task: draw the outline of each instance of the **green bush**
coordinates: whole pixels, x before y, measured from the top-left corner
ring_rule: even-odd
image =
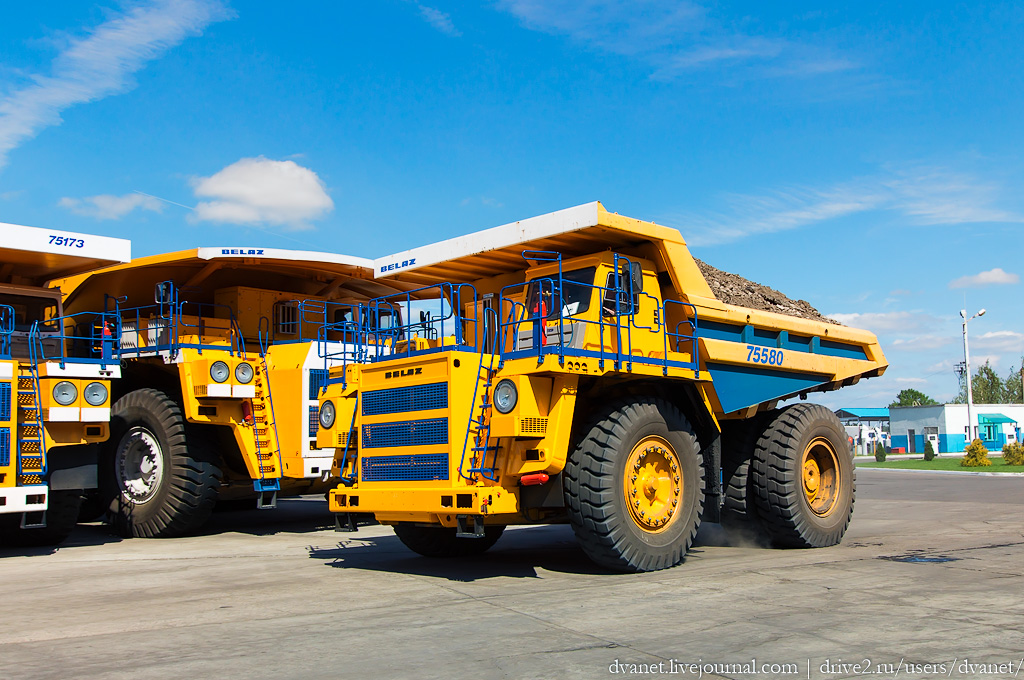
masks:
[[[877,462],[884,462],[886,458],[886,453],[883,445],[880,442],[876,444],[875,453],[875,458]]]
[[[930,440],[926,440],[924,450],[924,461],[932,461],[936,456],[934,449]]]
[[[964,467],[984,467],[991,466],[991,462],[988,456],[988,451],[980,439],[976,439],[966,448],[965,455],[960,461],[960,465]]]
[[[1003,446],[1002,452],[1004,463],[1008,465],[1024,465],[1024,446],[1019,442],[1013,442]]]

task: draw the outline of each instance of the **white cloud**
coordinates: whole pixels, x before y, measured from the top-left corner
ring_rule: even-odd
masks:
[[[943,321],[937,317],[921,312],[914,312],[901,311],[881,313],[833,313],[826,315],[845,325],[869,330],[878,335],[891,334],[909,334],[920,333],[934,328]]]
[[[684,72],[723,66],[773,64],[773,69],[762,69],[761,76],[812,75],[856,68],[853,60],[834,57],[826,50],[781,39],[747,34],[729,29],[714,18],[699,3],[674,0],[637,0],[631,3],[612,0],[499,0],[498,7],[514,16],[527,28],[557,35],[565,35],[587,47],[642,60],[652,66],[655,79],[670,79]]]
[[[928,382],[925,378],[907,377],[903,377],[901,378],[894,378],[894,382],[902,384],[927,384]]]
[[[9,152],[47,127],[60,124],[62,111],[74,105],[92,101],[130,89],[133,85],[132,75],[146,64],[191,35],[197,35],[209,24],[230,17],[230,12],[217,0],[158,0],[135,7],[115,16],[91,30],[84,37],[72,39],[53,61],[49,75],[36,74],[31,84],[10,93],[0,101],[0,168],[4,165]]]
[[[895,350],[916,352],[923,350],[931,350],[943,347],[951,343],[955,338],[951,336],[944,336],[927,334],[911,338],[900,338],[893,341],[889,344],[888,348]]]
[[[156,212],[161,212],[165,206],[162,202],[153,197],[135,193],[119,196],[104,194],[79,199],[67,197],[61,198],[58,204],[76,214],[102,219],[119,219],[136,209],[141,209]]]
[[[194,219],[235,224],[261,224],[284,225],[296,229],[310,228],[309,221],[316,219],[333,210],[334,204],[316,173],[291,161],[276,161],[262,157],[244,158],[224,168],[212,176],[193,180],[196,198],[209,200],[201,201],[195,208]]]
[[[1000,268],[995,268],[991,270],[980,272],[979,274],[961,277],[954,280],[949,283],[949,289],[955,289],[969,287],[979,287],[993,285],[1015,284],[1019,282],[1019,276],[1013,273],[1009,273]]]
[[[460,37],[462,34],[454,25],[449,15],[435,8],[421,4],[417,4],[421,17],[437,30],[447,35],[454,37]]]
[[[982,181],[967,174],[932,167],[906,170],[883,169],[880,173],[823,188],[803,187],[787,187],[761,195],[724,194],[721,199],[730,205],[729,211],[705,214],[681,213],[664,217],[665,223],[679,225],[691,245],[712,245],[735,241],[752,235],[772,233],[800,228],[871,211],[888,211],[898,214],[909,223],[922,225],[955,224],[982,222],[1024,222],[1023,216],[995,207],[1003,195],[1002,187]]]
[[[976,350],[983,352],[1019,352],[1024,353],[1024,334],[1018,332],[1005,330],[988,332],[976,336],[971,334],[970,341],[971,354]]]

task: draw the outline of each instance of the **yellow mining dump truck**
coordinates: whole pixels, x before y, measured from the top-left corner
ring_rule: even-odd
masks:
[[[420,310],[386,330],[368,332],[350,323],[326,324],[325,332],[350,332],[362,361],[333,368],[320,403],[318,445],[337,450],[339,485],[328,497],[341,526],[353,527],[350,513],[372,513],[414,551],[431,557],[481,553],[494,543],[507,525],[569,521],[588,556],[603,566],[628,571],[667,568],[682,561],[702,519],[745,526],[785,546],[827,546],[841,541],[854,504],[854,472],[842,425],[826,407],[802,403],[778,408],[780,400],[841,387],[883,372],[887,364],[873,334],[864,331],[729,305],[716,299],[677,230],[607,212],[599,203],[592,203],[397,254],[374,262],[377,279],[420,285],[418,289],[369,301],[362,315]]]
[[[0,469],[0,545],[50,545],[62,542],[77,522],[82,494],[97,484],[97,445],[109,436],[111,380],[119,377],[119,362],[115,356],[112,329],[114,319],[94,310],[65,315],[60,288],[48,286],[50,279],[130,260],[130,241],[119,239],[0,223]]]
[[[254,248],[201,248],[141,258],[65,281],[68,309],[98,306],[117,316],[117,356],[121,358],[123,379],[115,387],[110,442],[101,450],[99,491],[91,500],[93,514],[103,513],[124,536],[166,537],[190,532],[204,523],[217,501],[255,499],[255,507],[273,507],[279,494],[326,493],[334,454],[330,448],[315,449],[319,388],[326,380],[328,367],[346,352],[336,332],[317,338],[325,323],[351,319],[352,304],[402,290],[402,286],[373,280],[370,260],[333,254]]]

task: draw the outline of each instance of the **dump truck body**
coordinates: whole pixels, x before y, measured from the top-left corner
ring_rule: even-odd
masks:
[[[124,535],[172,537],[200,527],[217,501],[255,499],[255,507],[274,507],[277,496],[327,491],[334,450],[315,448],[319,388],[326,380],[328,368],[346,356],[344,340],[332,332],[317,338],[326,321],[351,317],[354,304],[397,288],[373,281],[368,260],[335,254],[252,248],[202,248],[143,258],[66,281],[69,308],[103,302],[118,319],[118,350],[125,376],[115,393],[113,435],[102,453],[99,502],[116,528]]]
[[[106,440],[109,434],[111,381],[121,376],[110,328],[114,318],[103,315],[101,307],[65,315],[61,290],[46,283],[54,278],[130,260],[130,243],[126,240],[0,223],[3,244],[0,248],[0,543],[58,544],[76,523],[81,492],[95,487],[97,478],[95,445]]]
[[[791,542],[827,543],[840,537],[852,507],[852,465],[837,455],[835,425],[817,409],[776,410],[778,401],[847,385],[886,369],[876,338],[868,332],[729,305],[715,299],[678,231],[609,213],[594,203],[378,259],[375,276],[422,286],[417,290],[370,301],[367,308],[432,304],[448,311],[442,319],[360,336],[356,351],[365,361],[333,369],[319,407],[334,417],[321,420],[318,445],[336,447],[342,484],[328,496],[337,513],[372,513],[416,551],[464,554],[469,542],[485,549],[505,525],[570,520],[591,556],[610,567],[633,569],[661,568],[680,561],[701,517],[719,519],[728,488],[722,486],[724,454],[727,487],[735,482],[737,461],[763,468],[757,481],[742,485],[753,512],[758,485],[770,486],[768,457],[782,455],[765,443],[760,455],[753,450],[770,428],[790,427],[801,448],[787,464],[803,482],[802,495],[823,536],[796,536]],[[761,514],[774,521],[770,498]],[[785,426],[783,415],[800,423]],[[386,347],[387,354],[365,350]]]

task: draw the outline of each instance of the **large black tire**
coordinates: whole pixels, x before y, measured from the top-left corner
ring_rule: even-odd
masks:
[[[455,528],[424,526],[411,523],[400,523],[393,526],[395,533],[404,545],[413,551],[423,556],[433,558],[448,558],[472,556],[482,554],[492,547],[502,535],[505,527],[500,525],[485,526],[483,538],[457,538]]]
[[[814,404],[795,404],[778,412],[762,433],[755,448],[753,479],[756,491],[757,510],[763,526],[777,546],[802,548],[825,547],[839,544],[849,524],[855,500],[855,470],[848,449],[847,435],[837,417],[827,408]]]
[[[125,537],[175,537],[194,531],[206,522],[216,503],[221,473],[213,458],[199,442],[187,440],[189,432],[179,406],[163,392],[147,387],[124,395],[112,406],[111,435],[101,455],[100,488],[108,502],[107,517],[116,532]]]
[[[721,523],[731,536],[742,541],[765,546],[771,541],[757,513],[752,461],[756,444],[769,417],[774,414],[762,413],[748,419],[722,422],[722,469],[724,492],[724,499],[721,511]]]
[[[673,404],[660,398],[638,397],[612,405],[587,428],[569,457],[563,476],[563,486],[570,523],[584,551],[596,564],[619,571],[650,571],[672,567],[682,562],[697,532],[704,503],[704,477],[700,447],[688,420]]]
[[[0,515],[0,545],[14,547],[32,547],[55,546],[65,541],[77,524],[82,494],[82,490],[50,490],[49,494],[45,528],[21,528],[22,513],[16,513]]]

